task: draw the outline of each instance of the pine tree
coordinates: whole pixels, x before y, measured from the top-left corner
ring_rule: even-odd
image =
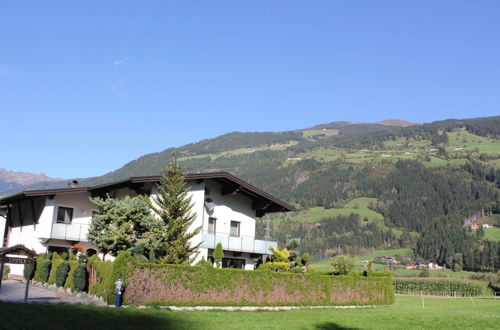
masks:
[[[159,246],[155,256],[160,263],[175,264],[188,263],[198,249],[200,244],[194,245],[190,245],[190,239],[200,232],[201,227],[189,230],[196,217],[196,213],[191,212],[193,204],[187,190],[183,169],[177,165],[175,155],[172,163],[161,171],[161,181],[157,186],[158,194],[151,197],[150,206],[154,213],[158,216],[162,223],[156,230],[154,234]]]

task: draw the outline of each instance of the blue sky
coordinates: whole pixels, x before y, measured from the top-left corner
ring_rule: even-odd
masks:
[[[375,121],[392,118],[399,118],[417,122],[499,115],[500,94],[500,1],[490,1],[225,1],[123,1],[1,1],[0,6],[0,103],[3,150],[0,167],[17,171],[43,172],[50,176],[67,178],[95,176],[114,170],[141,155],[235,131],[277,131],[303,128],[330,121]]]

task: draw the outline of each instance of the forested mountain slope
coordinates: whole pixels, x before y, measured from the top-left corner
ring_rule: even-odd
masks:
[[[280,215],[272,223],[274,236],[284,245],[292,239],[300,240],[299,250],[311,253],[314,258],[324,258],[336,253],[354,252],[365,249],[395,247],[412,247],[419,257],[444,263],[451,267],[471,269],[500,269],[500,247],[497,242],[487,240],[464,225],[467,219],[478,213],[493,224],[500,225],[500,200],[499,196],[500,168],[500,116],[485,118],[441,121],[422,125],[407,126],[338,122],[319,125],[311,128],[286,132],[245,133],[235,132],[218,137],[144,156],[105,176],[81,180],[81,185],[91,185],[123,179],[134,176],[158,174],[161,168],[168,163],[175,151],[179,163],[189,172],[210,171],[227,171],[291,203],[295,203],[302,211],[281,221]],[[362,212],[343,213],[339,211],[355,198],[369,198],[370,204],[366,209],[377,213],[379,221],[366,218]],[[328,216],[305,222],[310,207],[321,207]]]

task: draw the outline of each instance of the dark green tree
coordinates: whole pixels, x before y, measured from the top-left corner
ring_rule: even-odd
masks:
[[[185,177],[183,169],[178,165],[174,156],[173,161],[161,171],[161,182],[157,185],[158,193],[152,196],[150,203],[151,208],[161,221],[161,226],[157,227],[153,235],[158,245],[155,256],[160,263],[177,264],[188,263],[196,252],[200,244],[192,245],[190,240],[201,231],[201,227],[191,228],[197,213],[191,212],[193,205],[186,186]]]
[[[130,250],[139,243],[145,246],[146,249],[153,249],[151,240],[148,239],[148,233],[158,226],[159,221],[153,217],[146,199],[142,196],[132,198],[128,197],[121,199],[108,198],[104,199],[98,197],[91,200],[97,207],[97,211],[92,220],[87,236],[90,242],[97,246],[104,253],[109,253],[115,256],[122,251]]]

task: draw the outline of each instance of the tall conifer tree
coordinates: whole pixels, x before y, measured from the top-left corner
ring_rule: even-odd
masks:
[[[158,227],[159,231],[156,236],[161,243],[161,247],[157,253],[157,257],[160,263],[177,264],[188,263],[198,249],[200,244],[195,245],[191,245],[190,240],[201,231],[201,227],[189,230],[196,217],[196,213],[191,212],[193,205],[186,186],[184,171],[176,162],[175,154],[173,160],[161,173],[161,181],[157,186],[158,194],[151,198],[150,206],[154,213],[160,218],[163,223]]]

